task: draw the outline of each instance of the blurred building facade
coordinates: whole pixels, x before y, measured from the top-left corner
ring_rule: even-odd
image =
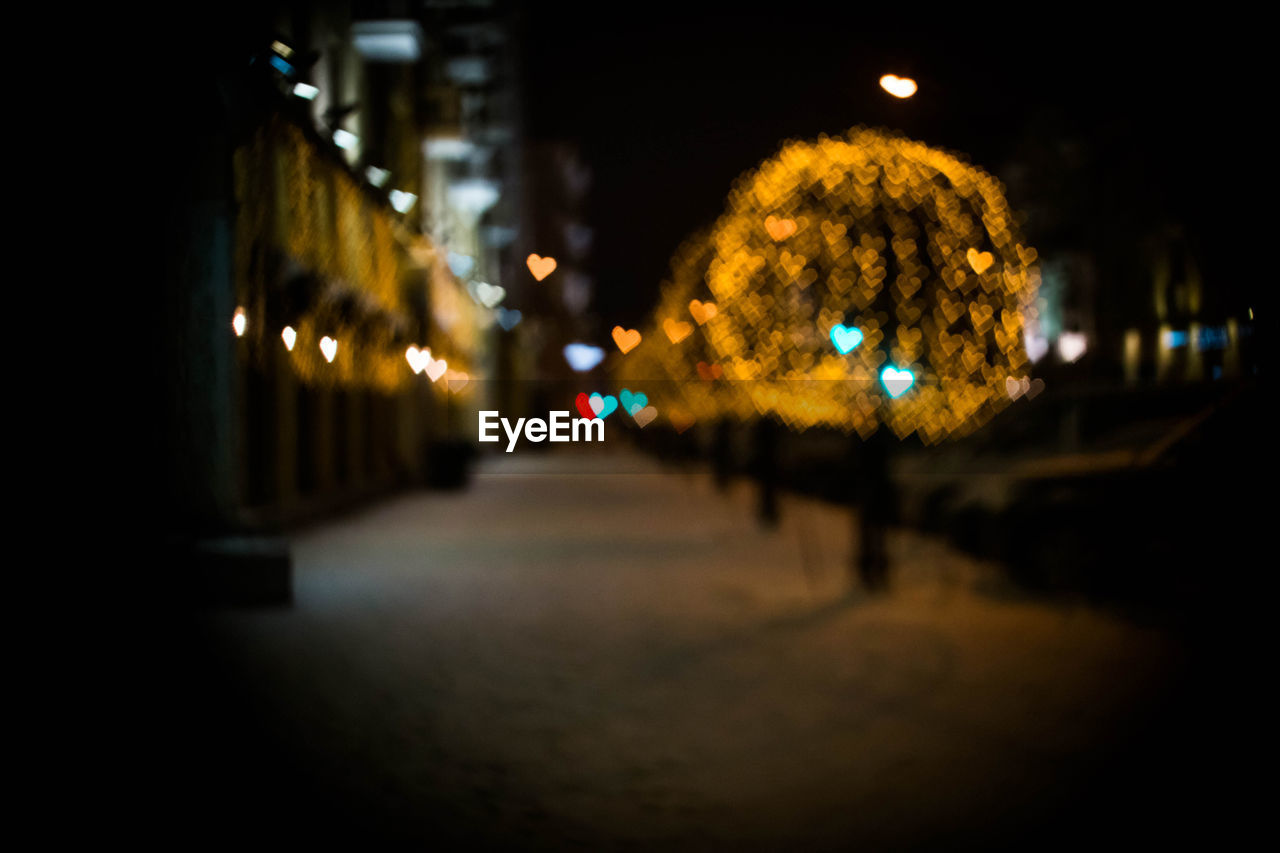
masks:
[[[1000,171],[1041,255],[1041,286],[1027,330],[1027,349],[1039,373],[1100,388],[1170,386],[1246,378],[1256,373],[1259,356],[1253,337],[1252,282],[1245,280],[1237,247],[1239,218],[1224,196],[1195,194],[1195,185],[1168,171],[1169,152],[1150,150],[1150,162],[1130,153],[1149,143],[1141,138],[1127,138],[1124,120],[1092,129],[1073,128],[1040,115],[1023,130],[1023,143]]]
[[[220,24],[229,37],[210,50],[216,101],[190,113],[174,140],[187,153],[176,218],[168,225],[164,365],[169,530],[184,536],[267,529],[412,482],[457,483],[477,410],[491,393],[503,337],[519,333],[511,252],[520,229],[521,148],[515,18],[506,8],[484,3],[358,5],[325,3],[254,7]]]
[[[587,205],[593,173],[576,145],[560,140],[537,140],[526,145],[526,161],[529,165],[525,220],[529,224],[520,251],[527,257],[532,254],[556,259],[555,271],[540,283],[536,293],[530,294],[530,304],[536,307],[535,326],[531,329],[530,366],[538,381],[536,395],[546,398],[532,404],[535,411],[561,407],[581,390],[564,354],[567,344],[600,340],[608,335],[593,312],[596,283],[590,272],[594,231],[589,224]]]

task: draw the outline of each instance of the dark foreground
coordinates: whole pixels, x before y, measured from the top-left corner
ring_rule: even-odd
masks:
[[[148,701],[129,714],[137,785],[119,792],[136,806],[114,815],[148,841],[354,845],[393,841],[438,848],[773,850],[1064,846],[1231,839],[1257,817],[1242,768],[1270,751],[1256,736],[1255,672],[1239,639],[1253,630],[1206,613],[1203,622],[1139,622],[1084,603],[1020,595],[987,566],[932,539],[899,531],[890,539],[896,574],[891,592],[873,599],[848,589],[850,528],[847,510],[796,498],[784,499],[780,530],[757,530],[749,491],[716,494],[706,477],[665,473],[639,457],[612,460],[610,477],[596,475],[598,460],[503,457],[485,466],[473,489],[457,495],[414,493],[293,538],[297,601],[290,609],[209,611],[193,617],[147,675]]]

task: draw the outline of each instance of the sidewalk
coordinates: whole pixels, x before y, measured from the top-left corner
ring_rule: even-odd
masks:
[[[783,498],[781,529],[763,532],[754,522],[754,494],[745,482],[721,495],[705,475],[673,473],[642,457],[502,455],[485,459],[472,488],[460,494],[412,494],[294,538],[296,605],[289,611],[221,611],[201,617],[246,702],[235,705],[247,725],[262,726],[310,793],[291,792],[289,809],[330,803],[329,816],[348,830],[533,848],[828,849],[895,846],[947,839],[1009,840],[1089,801],[1160,701],[1178,649],[1166,637],[1082,606],[1036,602],[1002,587],[993,569],[922,536],[900,532],[891,537],[894,589],[878,599],[849,591],[851,521],[847,510],[796,497]],[[227,815],[254,808],[290,823],[270,805],[232,799]],[[276,790],[294,778],[246,765]]]

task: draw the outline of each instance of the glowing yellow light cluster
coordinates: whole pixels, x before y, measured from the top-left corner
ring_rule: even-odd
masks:
[[[238,211],[235,256],[236,299],[244,318],[237,322],[251,358],[261,362],[270,347],[282,348],[294,373],[305,383],[397,390],[414,380],[415,373],[404,358],[406,336],[411,338],[413,325],[403,283],[413,269],[427,268],[433,323],[431,349],[459,368],[468,366],[478,341],[479,315],[443,259],[423,236],[410,237],[379,203],[371,199],[348,172],[322,155],[297,127],[278,119],[267,122],[234,156]],[[322,284],[312,287],[307,303],[285,317],[269,318],[268,302],[286,286],[288,278],[302,274]],[[320,346],[324,337],[337,342],[333,345]]]
[[[688,379],[698,363],[719,366],[726,380],[715,393],[683,389],[674,405],[729,414],[773,414],[794,427],[833,426],[867,435],[883,423],[901,437],[915,431],[927,443],[973,430],[1010,401],[1005,381],[1027,371],[1022,329],[1038,282],[1035,250],[1022,241],[998,180],[953,155],[883,131],[855,128],[844,136],[786,143],[776,155],[735,181],[725,212],[709,232],[678,251],[646,341],[623,367],[630,380],[652,370],[672,379]],[[688,320],[677,308],[692,298],[711,299],[717,313],[676,344],[662,331],[668,320]],[[914,384],[896,400],[885,394],[878,377],[889,366],[914,374]],[[838,323],[861,330],[862,341],[844,356],[833,347],[829,334]]]

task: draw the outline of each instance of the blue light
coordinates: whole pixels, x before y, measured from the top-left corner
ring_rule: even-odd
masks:
[[[284,75],[291,76],[295,73],[293,66],[282,58],[276,55],[272,55],[270,59],[270,64]]]
[[[575,341],[565,346],[563,350],[564,357],[572,369],[576,372],[585,372],[589,371],[599,364],[604,358],[605,354],[602,348]]]
[[[1198,347],[1202,350],[1211,350],[1224,349],[1228,344],[1228,335],[1226,327],[1206,327],[1199,330],[1197,340]]]
[[[830,337],[837,350],[842,354],[846,354],[858,346],[863,340],[863,333],[858,327],[847,327],[842,324],[837,324],[830,330]]]
[[[1166,348],[1172,349],[1181,347],[1186,345],[1188,337],[1187,332],[1182,330],[1168,330],[1164,332],[1164,341]]]
[[[470,256],[450,251],[447,257],[448,266],[455,276],[462,278],[466,278],[475,266],[475,259]]]

